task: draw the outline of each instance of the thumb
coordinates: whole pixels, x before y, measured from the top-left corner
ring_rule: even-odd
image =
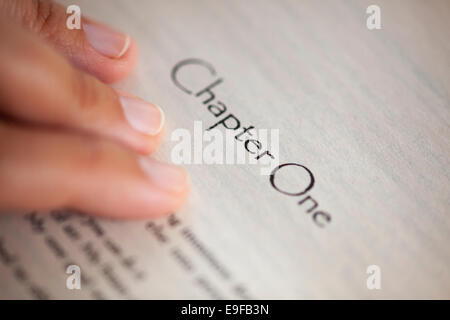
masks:
[[[80,28],[68,29],[67,21],[76,19],[75,12],[66,12],[66,7],[48,0],[0,0],[0,14],[14,20],[42,37],[68,58],[78,67],[90,73],[105,82],[109,83],[122,79],[132,71],[137,61],[138,51],[137,46],[130,36],[114,30],[107,26],[84,17],[80,18]]]

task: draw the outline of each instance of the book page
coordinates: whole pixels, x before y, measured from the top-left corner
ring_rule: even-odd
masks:
[[[130,34],[140,47],[140,60],[131,77],[113,86],[163,106],[168,126],[164,143],[152,157],[169,162],[178,162],[190,173],[191,193],[186,205],[166,218],[142,221],[107,220],[72,210],[38,211],[2,214],[0,221],[0,299],[333,299],[450,298],[450,97],[449,1],[375,1],[381,10],[381,29],[369,29],[367,9],[374,1],[193,1],[62,0],[63,5],[78,4],[84,14]],[[207,132],[231,136],[223,150],[233,149],[247,158],[241,163],[207,153]],[[71,289],[67,282],[76,266],[81,275],[81,289]],[[180,155],[181,137],[188,137],[190,154]]]

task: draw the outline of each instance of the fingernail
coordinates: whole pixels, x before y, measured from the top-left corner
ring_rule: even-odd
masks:
[[[125,54],[128,49],[130,45],[130,37],[122,33],[116,31],[106,26],[99,24],[87,21],[83,22],[83,27],[87,40],[96,51],[110,58],[119,58]]]
[[[153,184],[165,190],[173,192],[181,192],[185,190],[189,181],[188,175],[186,173],[182,168],[177,166],[160,162],[147,157],[140,157],[138,161],[142,169],[147,175]]]
[[[164,125],[165,119],[164,113],[160,107],[156,105],[137,98],[119,95],[120,101],[123,108],[125,117],[131,126],[136,130],[149,135],[155,135],[159,133],[162,129]]]

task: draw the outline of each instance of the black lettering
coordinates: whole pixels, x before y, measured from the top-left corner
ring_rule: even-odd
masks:
[[[211,104],[208,106],[208,110],[216,117],[218,117],[222,115],[222,114],[226,112],[227,108],[222,102],[218,101],[217,100],[217,105]],[[217,113],[215,112],[218,111]]]
[[[244,144],[245,148],[249,153],[254,154],[257,152],[255,151],[250,151],[249,147],[248,146],[249,143],[251,143],[256,146],[257,149],[259,150],[261,147],[261,142],[259,140],[249,139],[250,140],[246,140]]]
[[[201,66],[205,68],[209,71],[211,75],[215,76],[216,72],[213,66],[207,62],[200,59],[187,59],[181,61],[174,66],[171,73],[171,78],[175,85],[180,89],[188,94],[192,94],[192,91],[188,89],[180,83],[177,77],[178,71],[183,67],[187,65],[197,65]]]
[[[273,187],[274,188],[278,191],[284,194],[292,196],[297,196],[302,195],[309,191],[314,185],[315,180],[313,175],[311,171],[306,167],[302,165],[295,163],[287,163],[280,165],[273,170],[270,176],[270,182]],[[288,166],[296,166],[302,168],[307,171],[308,174],[310,178],[310,182],[308,186],[302,191],[298,192],[290,192],[282,190],[275,184],[275,173],[282,168]]]
[[[207,129],[207,131],[208,131],[212,129],[221,124],[227,129],[237,130],[240,126],[240,121],[232,114],[230,114],[224,118]],[[233,127],[228,126],[226,122],[226,121],[230,119],[234,120],[235,126]]]
[[[316,211],[313,215],[313,220],[316,224],[316,225],[320,227],[324,227],[326,222],[327,223],[329,223],[331,221],[331,217],[328,213],[321,211]],[[320,217],[323,217],[323,220],[325,223],[321,223],[319,220]]]
[[[308,195],[308,196],[305,197],[305,198],[298,202],[298,205],[301,205],[308,200],[310,200],[315,204],[307,210],[307,213],[309,213],[316,209],[318,206],[318,205],[317,201],[312,198],[312,197]]]
[[[207,104],[215,99],[215,94],[210,90],[219,84],[223,81],[220,77],[219,79],[209,85],[205,88],[197,93],[196,96],[196,97],[200,97],[202,95],[206,93],[209,94],[209,98],[203,101],[203,104]]]

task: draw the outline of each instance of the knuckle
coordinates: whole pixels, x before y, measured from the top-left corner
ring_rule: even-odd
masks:
[[[71,92],[72,100],[74,103],[74,111],[85,121],[109,121],[111,118],[111,114],[105,113],[108,110],[120,109],[120,103],[113,89],[107,86],[91,75],[75,69],[73,69],[74,73],[73,77],[71,77],[69,91]]]
[[[81,72],[75,71],[73,77],[71,77],[72,81],[71,82],[71,92],[73,93],[78,109],[89,109],[93,105],[95,105],[96,100],[95,96],[95,92],[88,83],[87,75]]]
[[[28,29],[37,33],[39,33],[45,36],[49,36],[54,33],[59,22],[62,17],[58,13],[58,6],[50,0],[4,0],[0,2],[0,14],[3,14],[24,26]]]
[[[95,107],[99,105],[102,101],[101,95],[102,91],[97,82],[93,77],[85,73],[81,72],[77,70],[74,70],[74,75],[72,78],[71,88],[70,88],[73,95],[73,101],[75,101],[75,107],[77,111],[81,111],[84,118],[91,113],[94,117],[95,111]]]
[[[107,152],[105,147],[103,143],[93,143],[87,148],[86,149],[85,166],[89,169],[91,169],[95,170],[102,167],[104,164],[106,160],[107,156],[106,157]]]
[[[101,139],[94,138],[87,136],[82,136],[79,141],[82,145],[80,149],[82,153],[82,159],[78,162],[81,166],[81,170],[89,175],[104,171],[109,171],[114,169],[120,163],[129,160],[129,156],[128,152],[118,145],[110,141]]]
[[[83,152],[82,159],[83,160],[78,163],[83,167],[81,168],[84,172],[89,173],[96,172],[107,164],[108,160],[108,149],[104,142],[94,139],[89,139],[88,137],[84,137],[79,140],[82,145]]]
[[[39,33],[45,34],[49,34],[53,33],[52,26],[54,24],[50,23],[54,20],[55,15],[54,14],[54,10],[55,8],[53,2],[50,0],[33,0],[32,2],[34,14],[30,20],[32,24],[31,28]]]

